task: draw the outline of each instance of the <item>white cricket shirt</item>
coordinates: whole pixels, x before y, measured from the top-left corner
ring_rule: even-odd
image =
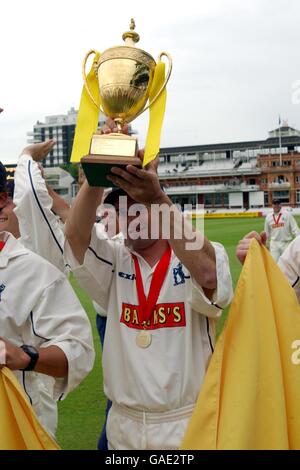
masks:
[[[54,345],[62,349],[68,359],[68,377],[54,379],[53,391],[55,400],[60,399],[79,384],[92,368],[94,360],[93,340],[89,321],[66,277],[52,265],[37,255],[24,248],[20,242],[7,232],[0,232],[0,239],[6,242],[4,247],[0,252],[0,327],[1,335],[18,347],[24,344],[45,348]],[[53,435],[55,431],[51,426],[53,422],[53,408],[49,409],[43,395],[46,391],[43,379],[45,375],[30,371],[26,372],[14,371],[28,398],[32,405],[41,424]]]
[[[103,355],[104,387],[105,394],[116,403],[140,410],[163,411],[171,410],[195,403],[198,395],[213,348],[214,339],[213,324],[232,297],[232,286],[228,258],[222,245],[214,243],[217,269],[217,288],[212,302],[205,297],[202,289],[193,282],[187,270],[173,252],[168,271],[157,301],[155,312],[150,324],[152,344],[144,350],[136,345],[136,337],[142,327],[139,314],[134,265],[130,251],[124,245],[97,238],[94,227],[90,246],[85,255],[84,263],[80,266],[74,257],[67,241],[65,245],[65,256],[78,282],[108,314],[106,334]],[[143,258],[136,253],[139,260],[145,295],[147,295],[155,267],[151,268]]]
[[[297,236],[290,244],[286,249],[279,259],[278,264],[281,269],[286,276],[290,284],[294,289],[298,299],[299,304],[300,302],[300,236]]]
[[[264,229],[267,234],[269,240],[275,242],[288,242],[290,241],[299,234],[299,229],[297,224],[292,214],[286,211],[281,210],[279,214],[272,213],[267,215],[265,219],[265,227]]]

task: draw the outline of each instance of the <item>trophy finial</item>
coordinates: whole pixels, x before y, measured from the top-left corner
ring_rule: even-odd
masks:
[[[135,28],[135,22],[133,18],[131,18],[130,25],[130,31],[123,33],[122,38],[125,42],[125,45],[130,47],[134,47],[137,42],[139,41],[140,37],[134,30]]]
[[[134,30],[135,28],[135,22],[133,18],[131,18],[130,26],[130,30]]]

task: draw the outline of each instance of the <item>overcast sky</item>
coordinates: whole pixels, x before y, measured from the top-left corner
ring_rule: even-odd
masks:
[[[293,84],[300,93],[300,2],[296,0],[188,0],[184,1],[154,0],[149,1],[53,0],[11,0],[1,3],[0,48],[1,52],[0,105],[4,110],[0,117],[0,159],[4,162],[15,162],[27,139],[26,133],[31,130],[37,120],[43,121],[46,115],[66,113],[71,106],[78,107],[82,87],[81,64],[85,53],[92,48],[102,51],[109,47],[122,44],[121,34],[128,28],[130,18],[135,17],[137,31],[141,37],[138,47],[146,50],[156,59],[160,51],[167,50],[172,56],[174,65],[168,88],[167,109],[162,133],[161,146],[191,145],[267,138],[268,131],[278,126],[278,114],[283,119],[288,118],[290,125],[300,128],[300,104],[293,104]],[[149,115],[144,115],[133,123],[140,136],[140,147],[144,143]]]

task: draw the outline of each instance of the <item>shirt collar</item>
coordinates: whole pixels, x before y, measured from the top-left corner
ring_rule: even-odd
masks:
[[[134,251],[127,248],[130,255],[133,254],[136,256],[137,256],[138,260],[142,262],[142,265],[140,266],[146,266],[147,268],[150,272],[154,271],[159,261],[158,259],[154,266],[151,267],[145,259],[138,253]],[[173,249],[172,248],[171,255],[170,264],[171,264],[175,256],[176,256]]]
[[[0,232],[0,240],[6,243],[3,248],[0,252],[0,268],[6,267],[10,259],[14,258],[21,255],[28,254],[28,250],[25,249],[19,240],[16,239],[13,235],[8,232]]]

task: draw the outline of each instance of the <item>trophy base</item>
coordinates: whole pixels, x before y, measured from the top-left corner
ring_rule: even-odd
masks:
[[[81,159],[81,164],[88,182],[90,186],[107,187],[115,186],[111,181],[107,180],[107,175],[111,174],[111,167],[119,167],[124,169],[128,165],[132,165],[141,167],[141,161],[137,156],[138,151],[137,138],[123,134],[110,134],[106,135],[96,133],[93,136],[90,149],[90,154]]]
[[[81,164],[86,177],[88,182],[90,186],[105,187],[113,187],[115,186],[111,181],[107,180],[107,176],[111,174],[111,167],[119,167],[123,169],[128,165],[132,165],[141,167],[141,160],[136,157],[112,157],[108,155],[93,155],[89,154],[91,155],[86,156],[81,159]]]

